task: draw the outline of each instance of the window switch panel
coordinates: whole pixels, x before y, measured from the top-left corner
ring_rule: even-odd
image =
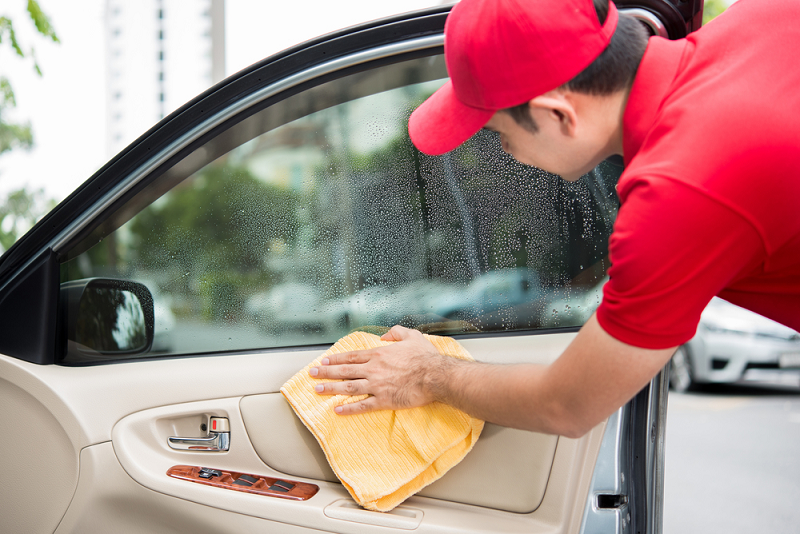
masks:
[[[258,475],[205,467],[185,465],[176,465],[167,470],[167,476],[212,487],[260,495],[269,498],[277,498],[298,501],[305,501],[314,496],[319,490],[319,486],[303,482],[294,482],[278,479],[264,475]]]

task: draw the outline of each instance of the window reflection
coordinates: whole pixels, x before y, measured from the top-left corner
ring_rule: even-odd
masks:
[[[102,275],[146,281],[155,301],[156,341],[160,334],[170,342],[154,343],[160,352],[177,354],[328,343],[358,327],[379,332],[397,323],[431,332],[448,334],[580,325],[587,318],[606,270],[607,244],[617,207],[614,185],[622,168],[606,162],[575,184],[520,164],[504,154],[492,133],[482,132],[460,149],[441,157],[427,157],[412,148],[405,129],[409,113],[444,82],[444,65],[439,56],[392,65],[327,83],[284,100],[242,121],[164,172],[71,252],[62,269],[62,281]]]

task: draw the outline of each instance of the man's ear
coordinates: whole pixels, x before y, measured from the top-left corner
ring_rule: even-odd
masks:
[[[577,113],[572,101],[566,92],[555,89],[536,97],[528,102],[529,109],[538,125],[541,127],[544,121],[549,120],[554,121],[562,133],[569,136],[574,136],[577,127],[578,121]]]

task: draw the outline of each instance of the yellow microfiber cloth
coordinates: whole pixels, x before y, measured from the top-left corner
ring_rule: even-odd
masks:
[[[320,444],[332,469],[358,504],[370,510],[389,511],[412,495],[439,478],[465,457],[477,440],[483,428],[484,422],[450,406],[438,402],[422,407],[400,410],[384,410],[354,415],[342,416],[334,413],[334,407],[347,402],[356,402],[368,396],[320,395],[314,392],[314,385],[320,381],[309,376],[309,368],[320,365],[323,357],[333,354],[377,347],[390,344],[372,333],[354,332],[341,339],[326,352],[295,375],[282,386],[281,391],[296,413]],[[425,335],[441,354],[467,360],[473,359],[453,338]]]

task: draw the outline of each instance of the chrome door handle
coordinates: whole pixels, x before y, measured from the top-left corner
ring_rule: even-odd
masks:
[[[174,436],[168,438],[168,443],[171,448],[178,450],[190,450],[212,452],[228,451],[230,446],[230,432],[228,419],[219,417],[209,417],[209,425],[210,430],[207,437],[180,437]]]
[[[222,451],[228,451],[230,446],[230,432],[219,433],[215,432],[210,432],[208,437],[202,438],[172,437],[167,438],[170,447],[177,450],[193,450],[209,452]]]

